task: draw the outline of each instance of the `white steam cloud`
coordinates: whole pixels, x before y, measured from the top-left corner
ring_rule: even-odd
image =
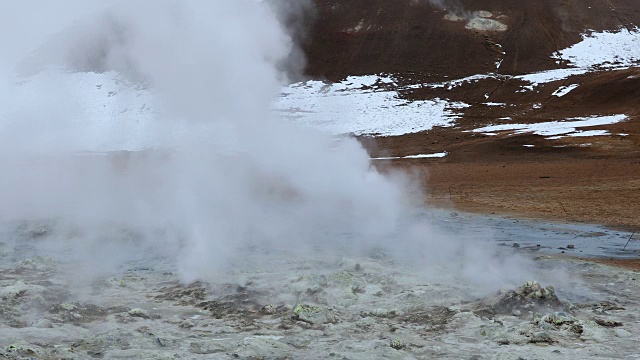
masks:
[[[211,279],[248,245],[302,252],[313,249],[358,249],[379,245],[394,249],[398,255],[441,265],[457,258],[463,276],[490,286],[527,279],[514,260],[499,259],[484,245],[474,245],[438,232],[434,227],[407,220],[414,200],[423,198],[404,176],[383,176],[371,166],[368,154],[355,139],[334,137],[278,120],[269,108],[290,74],[303,68],[302,58],[290,33],[301,25],[295,19],[308,10],[308,2],[260,2],[251,0],[185,1],[156,0],[152,1],[67,1],[63,2],[31,1],[11,2],[11,7],[1,11],[3,60],[0,72],[8,112],[0,113],[0,221],[51,221],[56,230],[48,234],[52,249],[66,248],[87,266],[78,272],[91,275],[110,268],[140,252],[172,257],[184,282]],[[80,128],[98,128],[93,113],[78,105],[89,102],[100,109],[106,99],[89,99],[67,78],[96,76],[134,86],[137,90],[121,96],[120,101],[133,101],[142,94],[153,98],[153,121],[144,128],[144,142],[138,132],[125,133],[126,143],[138,145],[122,147],[109,127],[123,124],[100,124],[100,132],[90,134],[76,131]],[[17,90],[26,79],[39,88],[27,95]],[[145,150],[100,154],[82,152],[102,150]]]
[[[431,5],[448,11],[450,15],[454,15],[463,18],[471,19],[477,17],[473,12],[467,11],[461,1],[462,0],[425,0]]]

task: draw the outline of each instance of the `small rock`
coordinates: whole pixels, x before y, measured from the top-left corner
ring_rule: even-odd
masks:
[[[196,326],[196,325],[192,320],[188,319],[187,319],[180,323],[179,327],[188,329]]]
[[[405,342],[398,338],[395,338],[390,341],[390,346],[395,349],[398,350],[400,350],[406,347],[406,343]]]
[[[378,308],[368,313],[370,316],[382,318],[392,318],[397,316],[400,315],[399,311],[392,309],[391,310],[382,308]]]
[[[574,324],[570,326],[570,331],[579,335],[584,333],[584,329],[583,325],[579,324]]]
[[[224,352],[226,350],[222,346],[217,344],[213,344],[209,342],[205,343],[191,342],[189,348],[190,353],[206,355]]]
[[[269,304],[261,307],[260,312],[261,314],[268,315],[272,315],[276,313],[277,312],[276,307],[271,304]]]
[[[252,336],[244,339],[238,348],[232,356],[241,359],[252,360],[261,359],[284,360],[291,359],[291,348],[287,344],[280,341],[282,337],[268,336]]]
[[[126,286],[126,282],[122,279],[112,278],[110,278],[104,281],[107,286],[113,287],[117,286],[124,287]]]
[[[150,317],[147,311],[143,309],[139,308],[135,308],[130,310],[129,309],[128,314],[132,317],[138,317],[146,319],[149,319]]]
[[[510,290],[499,293],[497,297],[489,300],[481,311],[487,311],[491,314],[513,314],[514,311],[519,310],[521,311],[537,307],[554,308],[562,308],[562,304],[555,294],[555,290],[551,285],[544,288],[536,281],[529,281],[516,290]]]
[[[50,320],[46,319],[41,319],[34,321],[31,325],[31,327],[40,328],[53,328],[54,326],[52,322]]]
[[[76,309],[78,307],[74,304],[68,303],[63,303],[59,305],[59,308],[66,311],[72,311]]]
[[[623,325],[622,323],[617,321],[599,318],[595,318],[594,321],[599,325],[605,327],[619,327]]]
[[[546,343],[550,344],[554,342],[553,341],[551,337],[547,332],[543,331],[539,332],[533,333],[529,340],[529,343]]]
[[[164,339],[160,337],[156,337],[156,342],[159,346],[164,347],[166,347],[168,344],[168,342]]]
[[[537,324],[540,329],[547,331],[552,330],[556,330],[556,329],[552,324],[545,322],[540,322]]]
[[[632,336],[632,334],[628,331],[624,329],[618,328],[619,329],[615,329],[614,332],[617,337],[623,338],[627,338]]]
[[[547,323],[557,326],[568,325],[572,325],[577,323],[577,319],[565,313],[561,312],[556,312],[550,315],[546,315],[541,318],[535,318],[533,322],[536,324]]]
[[[314,305],[298,304],[294,308],[292,312],[292,318],[306,323],[313,324],[333,323],[337,322],[337,318],[335,314],[331,311]]]

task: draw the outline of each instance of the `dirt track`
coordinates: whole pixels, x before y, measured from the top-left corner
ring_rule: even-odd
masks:
[[[598,71],[542,85],[531,92],[517,92],[523,82],[508,76],[482,80],[452,88],[420,88],[401,94],[408,99],[444,98],[471,104],[455,128],[438,128],[428,132],[395,137],[361,138],[362,142],[373,156],[399,156],[447,151],[449,155],[442,159],[400,160],[392,162],[393,167],[411,168],[425,179],[429,202],[474,211],[507,213],[525,216],[600,223],[640,229],[640,67],[612,71]],[[565,67],[551,59],[552,53],[578,42],[586,29],[611,30],[640,24],[640,6],[633,0],[552,0],[517,2],[509,0],[462,0],[466,12],[488,10],[509,29],[503,32],[484,32],[465,29],[464,23],[446,20],[447,11],[416,0],[392,1],[387,0],[365,1],[316,0],[318,7],[315,25],[306,48],[309,59],[308,72],[312,77],[336,80],[348,75],[392,73],[408,83],[433,82],[496,71],[496,63],[501,60],[497,73],[501,75],[514,75]],[[463,132],[489,124],[508,123],[528,123],[607,114],[625,114],[630,118],[622,123],[588,129],[610,130],[611,136],[550,140],[531,134],[487,136]],[[560,85],[579,84],[577,89],[562,97],[551,96]],[[482,105],[487,101],[509,104],[503,107]]]

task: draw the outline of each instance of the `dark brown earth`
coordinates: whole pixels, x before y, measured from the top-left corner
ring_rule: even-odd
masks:
[[[401,159],[378,165],[411,169],[424,182],[428,203],[474,211],[505,213],[531,217],[606,224],[618,227],[640,229],[640,67],[606,71],[597,71],[542,85],[534,91],[516,92],[525,82],[506,76],[487,79],[453,88],[422,88],[401,93],[406,99],[430,99],[436,97],[465,102],[473,106],[464,110],[457,127],[438,128],[425,132],[394,137],[369,137],[359,139],[373,156],[401,156],[447,151],[449,155],[441,159]],[[501,75],[514,75],[565,67],[551,59],[552,53],[578,42],[586,29],[613,30],[640,24],[640,3],[635,0],[548,0],[526,1],[500,0],[461,0],[466,12],[488,10],[509,28],[503,32],[486,32],[464,29],[464,23],[444,20],[447,11],[420,0],[315,0],[318,9],[306,49],[309,61],[307,72],[311,77],[337,80],[349,75],[393,73],[404,83],[437,82],[496,71],[496,62],[506,54],[497,72]],[[465,132],[488,124],[513,123],[529,123],[608,114],[627,114],[629,120],[613,125],[588,128],[609,130],[611,136],[550,140],[531,134],[487,136]],[[551,95],[560,85],[581,84],[578,88],[560,98]],[[488,101],[513,105],[503,107],[482,105]]]
[[[520,74],[549,69],[556,66],[549,54],[580,41],[580,33],[586,29],[601,30],[640,24],[640,6],[636,0],[547,0],[525,1],[501,0],[469,0],[449,1],[450,4],[461,3],[465,12],[484,10],[494,12],[510,28],[504,32],[481,32],[464,30],[464,22],[452,22],[443,18],[447,11],[432,5],[426,0],[315,0],[317,12],[306,50],[308,61],[307,74],[337,80],[349,75],[361,75],[385,72],[448,76],[455,78],[494,71],[499,52],[493,44],[501,44],[507,54],[500,69],[503,74]]]

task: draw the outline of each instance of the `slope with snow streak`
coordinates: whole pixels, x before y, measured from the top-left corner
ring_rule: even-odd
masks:
[[[639,41],[640,32],[637,28],[631,31],[624,29],[614,32],[594,32],[583,36],[583,42],[557,52],[554,56],[576,67],[557,69],[516,76],[497,74],[481,74],[442,83],[418,83],[398,85],[393,75],[352,76],[338,83],[311,81],[286,86],[273,106],[274,110],[293,122],[318,128],[336,135],[344,134],[394,136],[430,130],[434,127],[453,126],[461,116],[460,111],[470,105],[435,96],[422,100],[404,100],[401,95],[404,91],[427,88],[451,91],[463,87],[483,87],[482,81],[509,81],[515,79],[530,83],[520,89],[526,93],[538,86],[597,71],[608,71],[638,66],[640,59]],[[27,126],[32,135],[29,146],[46,152],[51,141],[60,141],[61,134],[66,134],[68,150],[89,151],[139,150],[173,143],[170,139],[186,131],[177,120],[171,132],[156,133],[151,119],[159,115],[159,106],[152,91],[138,84],[129,84],[114,73],[71,73],[58,69],[48,69],[19,83],[7,92],[6,104],[0,112],[0,128],[5,146],[12,146],[11,135],[14,131],[23,131]],[[71,97],[75,100],[75,109],[57,108],[58,112],[40,113],[29,107],[29,103],[41,101],[56,104],[58,96]],[[213,139],[222,143],[228,140],[223,129],[213,129],[214,125],[200,132],[203,142]],[[565,96],[580,85],[564,83],[551,94],[559,98]],[[601,135],[601,132],[585,132],[581,135]],[[485,98],[483,104],[503,103],[503,101],[487,102]],[[39,128],[33,124],[56,125]],[[50,131],[54,127],[60,131]]]
[[[128,83],[115,73],[69,72],[59,69],[49,69],[14,84],[6,106],[0,113],[0,126],[7,145],[13,131],[22,131],[27,126],[34,127],[29,131],[33,137],[27,142],[31,149],[47,152],[52,142],[61,142],[63,136],[67,151],[110,151],[127,150],[134,151],[171,145],[173,137],[178,137],[186,131],[179,120],[173,120],[171,124],[163,123],[163,132],[159,133],[154,119],[162,116],[161,108],[153,91],[140,84]],[[397,135],[428,130],[435,126],[452,126],[458,117],[456,110],[466,107],[464,103],[454,103],[439,99],[412,102],[398,98],[392,78],[375,76],[351,77],[340,83],[331,84],[315,81],[293,84],[283,89],[282,95],[274,105],[274,109],[287,119],[302,125],[309,125],[337,135],[346,134]],[[217,122],[213,121],[207,124],[200,124],[203,128],[199,133],[203,140],[224,142],[229,140]],[[56,95],[73,99],[73,110],[67,107],[54,113],[39,111],[40,107],[29,107],[30,103],[56,104]],[[70,104],[67,100],[59,104]],[[47,110],[57,106],[47,106]],[[169,124],[172,130],[166,131]]]
[[[350,77],[338,83],[329,84],[318,81],[310,81],[294,84],[284,89],[283,93],[274,106],[274,109],[293,121],[325,130],[334,134],[394,136],[429,130],[436,126],[452,126],[459,117],[456,110],[467,107],[465,103],[448,101],[437,98],[419,101],[409,101],[398,98],[399,89],[391,78],[373,75],[374,76]]]
[[[637,27],[633,29],[622,28],[616,31],[593,32],[582,35],[583,40],[575,45],[559,51],[552,56],[560,61],[568,61],[572,66],[585,68],[597,66],[607,68],[636,66],[640,65],[640,28]]]
[[[542,84],[567,79],[573,76],[580,75],[599,70],[614,70],[640,66],[640,29],[629,30],[625,28],[621,28],[617,31],[592,32],[582,35],[583,41],[553,54],[552,58],[557,59],[559,63],[566,62],[572,67],[563,69],[557,69],[518,76],[516,78],[529,82],[532,87],[525,87],[525,89],[534,90],[531,88]],[[559,89],[559,93],[563,92]]]
[[[488,126],[472,130],[472,132],[489,134],[493,135],[497,132],[510,131],[516,134],[531,133],[542,136],[551,136],[546,139],[558,139],[564,136],[584,137],[589,136],[593,136],[610,135],[607,131],[602,130],[578,131],[577,128],[589,127],[614,124],[628,119],[625,115],[614,115],[612,116],[603,116],[597,117],[569,119],[565,121],[556,121],[527,124],[508,124]]]
[[[447,156],[448,152],[440,152],[441,153],[411,155],[395,157],[378,157],[370,159],[372,160],[388,160],[407,159],[414,159],[435,158],[443,158]]]
[[[582,34],[583,40],[576,44],[552,54],[552,59],[557,59],[558,64],[565,62],[570,67],[552,69],[513,76],[496,73],[479,74],[435,84],[428,84],[412,85],[413,88],[425,87],[440,88],[451,90],[461,86],[483,86],[481,81],[490,79],[504,81],[515,79],[530,83],[521,88],[521,92],[532,91],[538,86],[602,70],[618,70],[640,66],[640,29],[636,28],[632,30],[622,28],[615,31],[593,32]]]

